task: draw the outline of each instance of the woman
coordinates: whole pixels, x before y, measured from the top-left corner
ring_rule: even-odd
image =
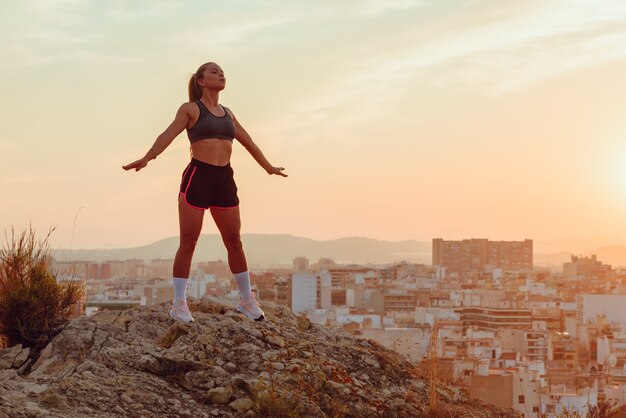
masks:
[[[189,101],[180,106],[173,122],[156,140],[144,157],[123,167],[126,170],[134,169],[138,171],[146,166],[150,160],[155,159],[185,128],[191,143],[192,159],[183,172],[178,199],[180,234],[180,244],[174,260],[173,273],[173,283],[175,294],[170,316],[178,321],[192,322],[193,318],[186,302],[186,286],[190,271],[192,256],[202,227],[204,211],[209,208],[227,250],[230,270],[234,275],[239,291],[237,310],[246,314],[249,318],[259,321],[264,320],[264,314],[251,290],[248,268],[240,237],[240,220],[239,201],[230,163],[233,139],[237,139],[268,173],[288,177],[283,172],[284,168],[272,166],[235,117],[231,110],[219,104],[219,94],[225,87],[224,71],[216,63],[210,62],[200,66],[189,82]]]

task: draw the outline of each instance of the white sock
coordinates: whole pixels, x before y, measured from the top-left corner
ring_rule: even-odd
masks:
[[[186,300],[186,287],[188,279],[186,278],[179,278],[173,277],[172,282],[173,280],[174,292],[175,292],[174,301],[179,300],[187,301]]]
[[[234,274],[234,276],[238,286],[240,295],[242,297],[251,297],[251,291],[249,274],[248,270],[240,273]]]

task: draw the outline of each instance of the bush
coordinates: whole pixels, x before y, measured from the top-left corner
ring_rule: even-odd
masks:
[[[43,348],[56,335],[60,332],[72,313],[72,308],[84,295],[84,286],[75,282],[65,282],[57,283],[56,276],[49,268],[50,252],[48,240],[53,230],[41,241],[36,241],[34,230],[30,228],[17,236],[13,229],[11,238],[0,251],[0,334],[6,345],[10,346],[21,343],[25,347]]]

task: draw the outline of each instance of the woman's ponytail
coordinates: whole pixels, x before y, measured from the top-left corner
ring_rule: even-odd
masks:
[[[188,89],[189,99],[190,103],[200,99],[202,95],[202,92],[196,81],[196,74],[193,74],[190,79]]]
[[[188,89],[189,101],[192,102],[198,100],[202,97],[202,88],[198,85],[197,80],[204,78],[204,71],[207,65],[211,64],[211,62],[206,63],[201,65],[195,73],[191,77],[189,81]]]

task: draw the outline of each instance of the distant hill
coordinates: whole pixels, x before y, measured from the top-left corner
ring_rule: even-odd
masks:
[[[274,265],[291,265],[293,258],[300,256],[307,256],[312,264],[322,257],[329,257],[340,263],[385,263],[403,260],[414,262],[431,263],[431,242],[409,241],[384,241],[360,237],[343,238],[334,240],[320,241],[290,235],[252,234],[242,234],[242,239],[248,260],[251,265],[269,266]],[[93,250],[86,249],[68,250],[53,250],[53,257],[59,261],[77,260],[92,261],[121,260],[134,258],[147,260],[160,258],[165,259],[173,258],[178,247],[179,237],[170,237],[145,246],[128,248]],[[227,254],[220,236],[216,234],[203,234],[199,239],[194,256],[194,262],[215,260],[219,259],[226,260]]]
[[[402,260],[427,264],[432,263],[432,242],[410,240],[404,241],[386,241],[361,237],[353,237],[321,241],[284,234],[243,234],[242,239],[250,266],[268,266],[291,265],[293,258],[300,256],[307,256],[312,264],[324,257],[329,257],[340,263],[370,263],[375,264],[396,262]],[[169,237],[148,245],[128,248],[94,250],[90,249],[64,250],[53,250],[53,256],[60,261],[79,260],[100,262],[110,260],[139,259],[147,260],[173,258],[178,247],[179,237]],[[574,252],[566,247],[556,251],[534,252],[534,262],[536,266],[560,269],[563,263],[569,261],[572,254],[587,256],[595,253],[599,260],[615,267],[626,266],[626,245],[603,246],[591,251]],[[202,234],[199,240],[193,262],[219,260],[227,260],[227,254],[219,234]]]

